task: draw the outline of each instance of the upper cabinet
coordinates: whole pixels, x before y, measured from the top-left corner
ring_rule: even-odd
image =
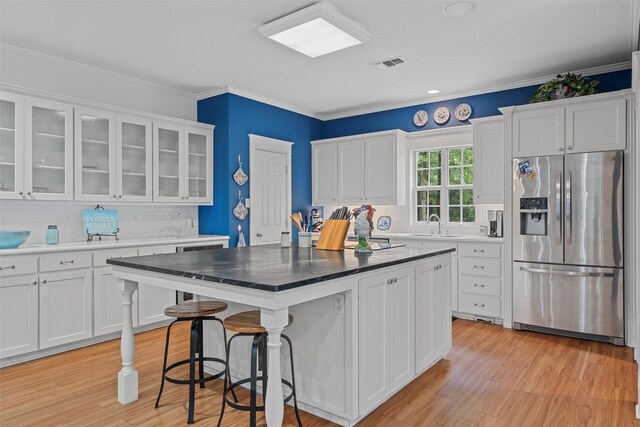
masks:
[[[476,204],[504,204],[504,171],[505,157],[504,134],[504,120],[502,116],[491,117],[471,120],[473,128],[474,177],[474,186],[473,191]]]
[[[154,146],[153,150],[154,168],[154,201],[161,202],[212,204],[212,194],[213,182],[212,170],[213,160],[212,137],[210,129],[193,126],[183,126],[168,122],[154,122]]]
[[[60,103],[2,92],[0,96],[0,198],[5,199],[32,200],[71,200],[73,196],[72,170],[73,160],[73,107],[67,104]]]
[[[626,149],[627,127],[627,110],[632,98],[631,91],[617,92],[515,107],[513,111],[512,140],[514,157],[520,157],[578,153]]]
[[[314,205],[323,205],[342,204],[346,205],[373,204],[387,205],[402,204],[406,203],[406,191],[407,161],[405,132],[400,131],[390,131],[340,138],[312,141],[312,194]]]
[[[31,200],[68,200],[106,202],[165,202],[187,204],[213,204],[213,126],[176,119],[159,120],[118,110],[103,110],[84,105],[73,105],[7,92],[0,91],[0,199]]]

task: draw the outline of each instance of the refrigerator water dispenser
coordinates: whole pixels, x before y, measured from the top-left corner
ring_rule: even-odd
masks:
[[[520,223],[521,227],[520,232],[521,235],[531,235],[546,236],[548,233],[547,224],[548,226],[548,198],[544,197],[538,197],[534,198],[520,198]]]

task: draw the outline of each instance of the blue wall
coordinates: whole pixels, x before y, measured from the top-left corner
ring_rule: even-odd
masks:
[[[223,234],[231,236],[230,245],[236,245],[238,236],[237,225],[241,225],[248,244],[250,234],[248,217],[241,222],[233,215],[232,210],[238,202],[238,190],[240,189],[244,197],[249,197],[249,182],[240,188],[231,178],[237,167],[237,157],[241,156],[245,173],[249,173],[249,133],[293,142],[292,153],[292,210],[306,212],[311,209],[311,160],[310,141],[321,138],[321,121],[310,117],[232,94],[224,94],[198,102],[198,121],[216,125],[214,137],[214,207],[204,206],[199,208],[199,230],[201,234]],[[297,232],[294,231],[293,239],[297,239]]]
[[[330,138],[393,129],[401,129],[408,132],[469,124],[465,122],[458,122],[453,115],[456,105],[464,102],[472,106],[473,112],[471,118],[475,118],[499,115],[498,108],[515,105],[527,104],[539,85],[520,88],[424,104],[349,117],[326,121],[322,124],[322,138]],[[591,76],[588,77],[601,81],[597,88],[599,92],[608,92],[631,88],[631,69]],[[443,125],[436,125],[433,119],[433,114],[436,109],[442,106],[447,107],[451,114],[449,121]],[[429,115],[429,121],[424,127],[418,127],[413,124],[413,114],[420,109],[425,109]]]
[[[233,216],[232,210],[238,202],[238,189],[242,189],[243,197],[249,197],[249,183],[240,188],[231,178],[237,167],[237,156],[241,155],[245,172],[249,172],[249,133],[294,142],[292,162],[292,211],[309,211],[311,203],[311,140],[393,129],[401,129],[408,132],[469,124],[455,120],[453,110],[461,102],[469,103],[473,109],[472,118],[499,115],[498,107],[527,104],[538,85],[389,110],[327,121],[322,121],[233,94],[225,94],[198,101],[198,121],[215,125],[214,140],[214,205],[199,207],[199,233],[231,235],[230,246],[236,246],[238,236],[237,225],[241,224],[248,244],[250,234],[248,217],[242,222]],[[607,92],[631,88],[631,69],[591,76],[600,82],[598,92]],[[451,112],[451,119],[442,126],[435,125],[432,113],[440,106],[446,106]],[[429,114],[429,121],[426,126],[419,128],[412,124],[413,114],[420,109],[425,109]],[[293,238],[297,239],[296,231]]]

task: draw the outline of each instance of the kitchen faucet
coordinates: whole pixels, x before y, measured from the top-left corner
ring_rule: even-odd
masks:
[[[437,214],[433,213],[435,214],[431,214],[428,220],[428,222],[431,222],[431,220],[434,216],[437,219],[438,223],[438,235],[441,235],[441,222],[440,218]]]

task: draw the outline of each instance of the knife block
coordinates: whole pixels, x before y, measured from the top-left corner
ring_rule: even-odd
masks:
[[[321,234],[317,243],[316,249],[321,250],[335,250],[333,251],[343,250],[345,241],[350,225],[350,220],[327,220],[324,225]]]

